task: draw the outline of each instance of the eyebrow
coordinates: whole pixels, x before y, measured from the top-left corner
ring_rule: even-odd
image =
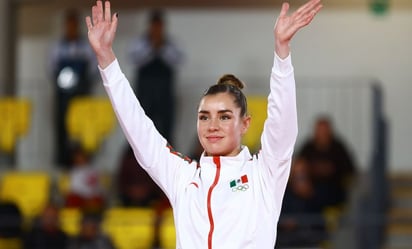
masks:
[[[223,109],[225,110],[219,110],[218,113],[220,114],[230,112],[228,113],[233,113],[233,111],[228,109]],[[210,114],[210,111],[205,110],[201,110],[197,113],[202,114]]]

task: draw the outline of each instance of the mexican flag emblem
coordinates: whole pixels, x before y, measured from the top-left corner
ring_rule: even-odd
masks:
[[[240,191],[246,191],[249,187],[248,183],[248,179],[247,175],[244,175],[239,178],[240,179],[235,179],[230,182],[230,188],[231,188],[233,192]]]

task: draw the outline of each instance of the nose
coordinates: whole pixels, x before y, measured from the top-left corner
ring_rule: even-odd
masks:
[[[219,129],[219,120],[217,118],[214,118],[210,119],[210,120],[208,128],[209,131],[215,131]]]

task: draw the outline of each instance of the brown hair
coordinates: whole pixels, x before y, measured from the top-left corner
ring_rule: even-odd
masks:
[[[242,116],[246,115],[247,111],[247,101],[245,96],[242,91],[243,87],[246,85],[235,76],[231,74],[225,74],[219,79],[218,80],[216,84],[211,86],[204,92],[203,97],[209,95],[214,95],[220,93],[227,93],[234,97],[234,101],[237,106],[242,109],[241,110],[240,115]]]

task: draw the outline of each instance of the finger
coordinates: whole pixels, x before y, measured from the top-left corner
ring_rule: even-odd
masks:
[[[313,19],[316,14],[320,11],[323,6],[320,4],[319,4],[315,6],[310,10],[311,11],[305,14],[306,18],[310,18]]]
[[[91,28],[92,30],[93,25],[92,24],[91,17],[89,16],[88,15],[85,19],[86,25],[89,32],[90,32]]]
[[[96,7],[97,21],[100,22],[104,21],[103,12],[103,5],[101,0],[98,0],[96,3],[97,9]]]
[[[316,12],[314,13],[315,15],[324,7],[322,6],[324,5],[321,4],[317,5],[314,11]]]
[[[111,21],[111,10],[110,1],[105,1],[105,21]]]
[[[316,14],[320,11],[323,6],[322,5],[318,5],[308,13],[307,13],[303,16],[299,22],[299,27],[302,27],[308,25],[314,18]]]
[[[320,4],[320,0],[312,0],[310,1],[301,7],[295,12],[292,15],[295,20],[299,20],[305,22],[307,22],[307,20],[314,17],[320,9],[322,5]]]
[[[115,13],[112,17],[111,27],[111,31],[114,35],[115,34],[117,29],[118,23],[118,13]]]
[[[97,14],[97,7],[95,4],[92,8],[92,15],[93,25],[96,25],[97,21],[98,23]]]
[[[298,13],[305,14],[308,12],[310,12],[315,6],[319,4],[321,0],[311,0],[309,1],[305,4],[300,7],[296,12]]]
[[[323,6],[321,5],[323,4],[317,3],[316,5],[312,6],[312,9],[311,7],[310,12],[313,16],[317,14]]]
[[[279,15],[279,17],[287,16],[286,15],[289,8],[289,4],[286,2],[285,1],[282,5],[281,11]]]

